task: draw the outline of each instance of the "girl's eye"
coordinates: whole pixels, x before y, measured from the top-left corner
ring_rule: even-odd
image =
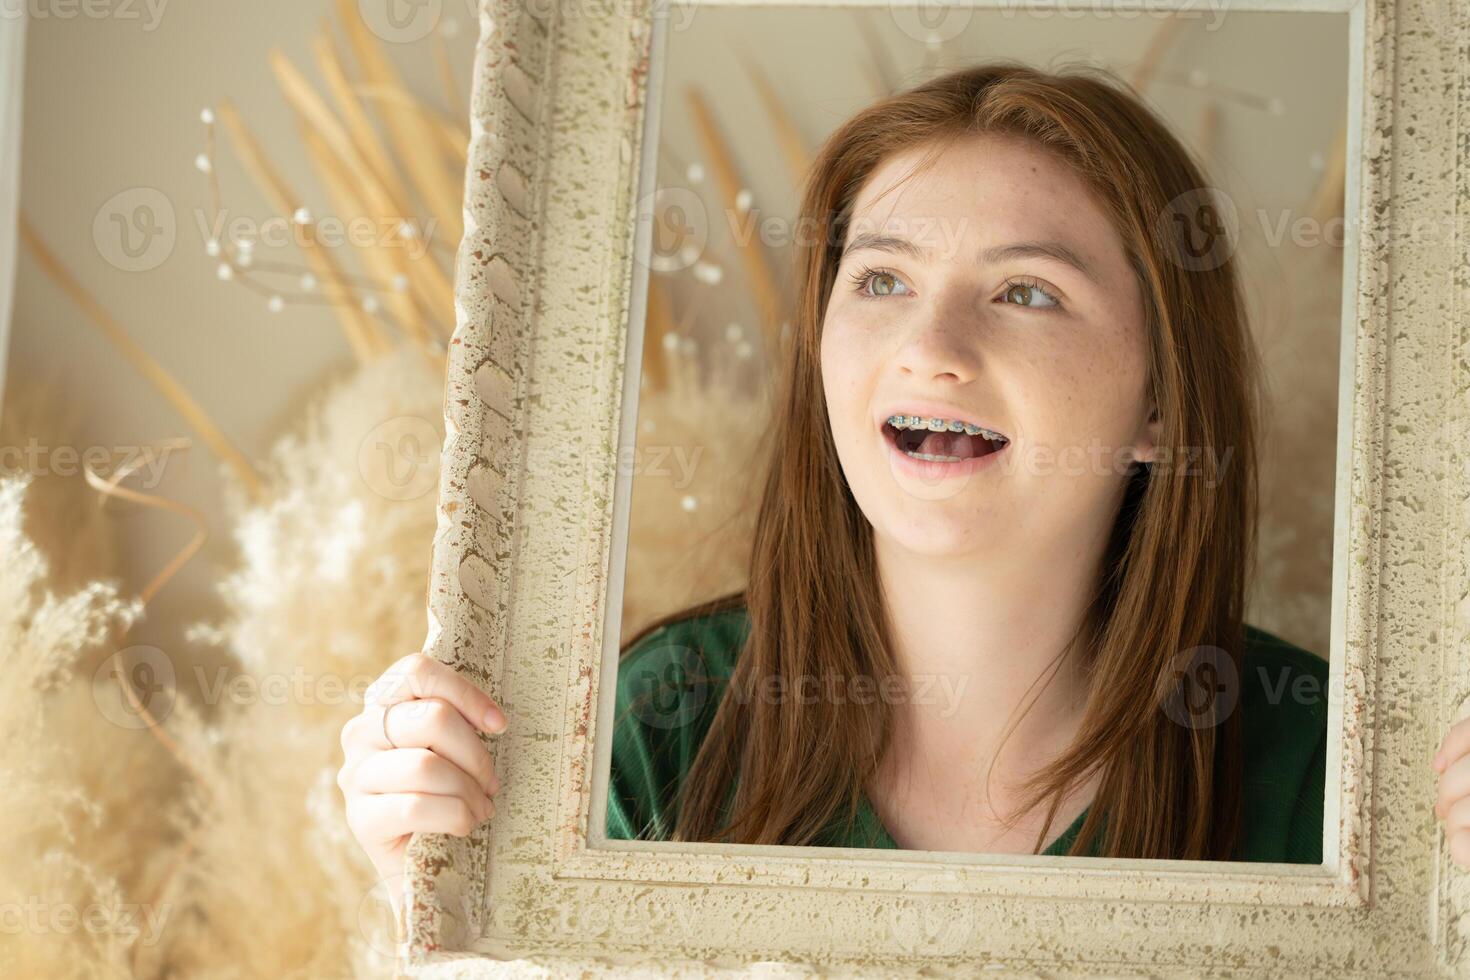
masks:
[[[1007,280],[1007,288],[1002,295],[1005,302],[1010,303],[1012,297],[1016,297],[1018,301],[1017,305],[1033,309],[1049,309],[1060,308],[1060,301],[1036,281],[1028,279]],[[1032,305],[1031,300],[1041,297],[1045,301],[1038,305]]]
[[[848,278],[855,284],[855,292],[866,298],[877,298],[896,294],[895,289],[903,284],[890,270],[863,267]],[[877,284],[877,291],[869,293],[868,288],[870,284]]]
[[[1059,309],[1061,305],[1059,299],[1035,280],[1027,278],[1008,279],[1002,302],[1032,309]],[[889,269],[863,267],[850,276],[858,294],[865,298],[880,298],[885,296],[902,295],[900,288],[906,291],[908,287]],[[1038,298],[1042,302],[1034,303]]]

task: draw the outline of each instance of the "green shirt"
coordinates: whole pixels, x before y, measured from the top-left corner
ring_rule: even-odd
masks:
[[[738,608],[680,620],[647,634],[622,656],[618,671],[607,821],[608,838],[666,840],[672,836],[673,814],[666,812],[708,729],[750,627],[746,609]],[[1263,630],[1246,625],[1244,668],[1234,688],[1236,710],[1242,711],[1244,746],[1243,825],[1234,860],[1321,864],[1327,719],[1327,662]],[[817,843],[821,845],[898,849],[864,793],[853,825],[835,820]],[[1041,854],[1065,855],[1087,815],[1086,809]]]

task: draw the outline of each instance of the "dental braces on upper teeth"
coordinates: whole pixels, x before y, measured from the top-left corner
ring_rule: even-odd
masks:
[[[956,420],[948,420],[936,417],[894,415],[887,419],[887,423],[899,429],[926,429],[930,431],[940,431],[963,432],[969,435],[981,435],[989,440],[1004,443],[1008,441],[1005,436],[982,427]]]

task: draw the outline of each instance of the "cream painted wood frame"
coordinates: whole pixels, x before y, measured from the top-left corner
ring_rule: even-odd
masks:
[[[1470,237],[1470,7],[1465,0],[1217,0],[1215,9],[1345,12],[1350,16],[1350,89],[1330,697],[1324,865],[1152,861],[604,840],[605,789],[592,776],[608,767],[613,684],[631,473],[616,467],[618,446],[631,446],[642,339],[650,220],[663,45],[670,20],[692,12],[636,0],[484,0],[475,71],[463,241],[457,256],[457,321],[446,382],[447,433],[429,599],[429,650],[503,699],[513,724],[491,743],[505,781],[496,816],[467,838],[418,834],[408,850],[410,888],[399,965],[421,976],[752,972],[798,974],[967,976],[984,967],[1022,974],[1370,976],[1470,974],[1470,877],[1452,863],[1433,814],[1432,751],[1470,693]],[[1151,9],[1190,9],[1202,0],[1174,0]],[[1045,5],[1097,9],[1098,0]]]

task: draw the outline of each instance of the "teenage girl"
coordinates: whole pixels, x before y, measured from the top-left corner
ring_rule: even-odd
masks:
[[[862,109],[824,143],[807,178],[796,236],[799,294],[769,437],[747,589],[660,619],[626,646],[619,666],[607,827],[613,837],[1155,858],[1321,862],[1327,703],[1326,662],[1242,621],[1255,534],[1259,371],[1228,240],[1220,239],[1201,169],[1153,112],[1109,74],[1084,67],[1050,73],[1001,61],[953,72]],[[499,782],[479,733],[501,733],[509,722],[493,700],[448,668],[415,652],[384,674],[407,679],[376,695],[343,728],[342,786],[350,828],[383,876],[398,874],[412,832],[466,833],[493,813]],[[1433,762],[1452,858],[1470,868],[1470,722],[1452,727]]]

